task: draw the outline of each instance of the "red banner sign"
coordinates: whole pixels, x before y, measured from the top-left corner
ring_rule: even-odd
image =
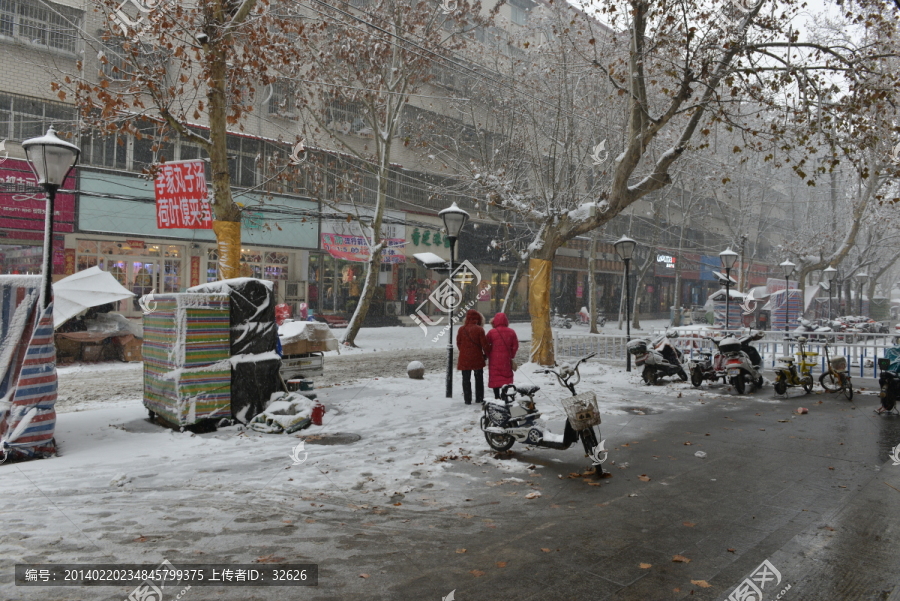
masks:
[[[336,258],[348,261],[359,262],[365,262],[369,260],[370,251],[367,240],[361,236],[347,236],[329,233],[321,233],[322,248]],[[406,259],[402,252],[402,247],[406,241],[399,239],[384,239],[385,245],[382,251],[381,263],[386,264],[404,263]]]
[[[201,160],[167,162],[161,165],[154,183],[157,211],[157,228],[162,229],[182,228],[187,229],[213,229],[212,216],[208,200],[208,194],[205,175],[205,163]]]

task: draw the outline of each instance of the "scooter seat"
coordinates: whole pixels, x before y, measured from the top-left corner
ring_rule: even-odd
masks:
[[[792,363],[796,360],[792,357],[779,357],[778,356],[777,361],[789,363]]]
[[[515,388],[518,394],[525,395],[532,395],[541,389],[539,386],[533,385],[515,385]]]

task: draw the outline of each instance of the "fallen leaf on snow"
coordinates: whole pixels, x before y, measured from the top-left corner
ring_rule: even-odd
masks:
[[[688,563],[692,560],[688,558],[681,555],[674,555],[671,562]]]
[[[254,563],[277,563],[285,561],[285,557],[278,557],[273,555],[275,554],[269,554],[271,555],[261,556],[254,560]]]
[[[651,565],[653,564],[645,563],[640,563],[639,566],[642,569],[648,569],[653,566]]]
[[[698,586],[702,588],[709,588],[713,585],[710,585],[707,581],[703,580],[691,580],[691,583]]]
[[[363,573],[358,575],[360,576],[358,577],[363,578],[369,578],[370,576],[369,574]]]
[[[537,498],[541,496],[541,492],[535,491],[525,495],[526,500],[527,499],[533,499]]]
[[[689,441],[682,443],[686,446],[690,446],[693,444]]]
[[[546,553],[552,552],[550,548],[541,548],[541,552],[542,551]]]
[[[456,552],[457,553],[459,554],[466,553],[467,549],[463,548],[459,548],[461,549],[457,549]]]
[[[507,562],[505,561],[500,561],[495,564],[498,568],[503,568],[507,566]]]
[[[476,570],[471,570],[470,573],[476,578],[484,575],[486,573],[485,572],[480,570],[474,569]]]
[[[147,538],[149,537],[142,536],[136,537],[138,538],[133,539],[133,542],[145,542],[150,539]]]
[[[732,548],[728,548],[727,551],[727,552],[734,553],[736,552],[736,549]]]
[[[639,476],[638,479],[645,482],[649,482],[651,479],[650,477],[644,474],[643,474]]]

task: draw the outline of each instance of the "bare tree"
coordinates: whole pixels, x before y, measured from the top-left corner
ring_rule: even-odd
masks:
[[[597,12],[576,14],[566,6],[552,5],[547,9],[550,33],[532,64],[541,71],[538,82],[521,75],[529,90],[543,92],[538,100],[514,96],[522,124],[510,130],[497,153],[508,160],[473,166],[472,184],[489,205],[536,223],[537,233],[529,248],[532,328],[532,360],[544,364],[554,363],[549,311],[549,276],[556,250],[568,241],[608,222],[631,205],[672,184],[671,168],[682,156],[702,153],[715,124],[721,123],[742,135],[741,151],[770,152],[772,147],[795,150],[789,157],[779,153],[770,159],[802,174],[806,135],[787,125],[800,122],[814,124],[818,98],[834,92],[825,82],[833,75],[854,79],[853,96],[834,107],[833,114],[852,112],[874,98],[895,97],[897,82],[884,68],[883,48],[870,39],[885,39],[897,28],[892,19],[874,18],[871,26],[879,32],[858,43],[844,38],[829,46],[820,40],[805,40],[789,23],[799,8],[795,2],[759,3],[746,12],[719,3],[640,0],[605,0],[590,7]],[[615,156],[578,184],[561,186],[584,174],[607,148]],[[874,9],[844,7],[847,20]],[[573,91],[591,89],[597,101],[588,103]],[[601,27],[591,14],[597,14],[607,25]]]
[[[85,59],[77,63],[77,72],[61,75],[54,87],[62,100],[73,96],[86,126],[110,134],[132,134],[137,140],[147,136],[147,121],[155,125],[156,151],[173,136],[201,147],[208,155],[211,174],[214,227],[219,247],[218,273],[222,279],[239,275],[241,209],[233,200],[227,142],[228,128],[243,129],[249,113],[254,109],[256,89],[274,82],[276,70],[306,60],[293,41],[304,29],[295,11],[279,3],[277,11],[271,0],[197,0],[188,4],[175,1],[135,3],[133,14],[126,14],[120,0],[89,0],[88,4],[101,16],[99,36],[85,35]],[[198,129],[195,125],[205,125],[209,131]],[[160,161],[173,158],[160,156]]]
[[[392,176],[393,153],[411,142],[402,132],[405,107],[432,78],[432,66],[452,59],[453,53],[461,50],[466,42],[465,32],[475,22],[480,22],[481,4],[463,1],[449,14],[445,14],[437,3],[431,1],[373,0],[354,8],[313,1],[310,6],[315,14],[302,37],[311,60],[282,70],[284,80],[305,93],[297,96],[298,107],[303,110],[305,138],[313,145],[338,149],[356,158],[362,170],[361,198],[354,202],[365,206],[363,227],[371,244],[364,285],[342,342],[353,346],[377,287],[384,242],[382,227]]]

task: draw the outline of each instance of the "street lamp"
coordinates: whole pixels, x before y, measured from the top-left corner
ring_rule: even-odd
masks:
[[[721,263],[725,271],[726,279],[725,283],[726,289],[726,304],[725,327],[726,336],[729,328],[730,298],[730,283],[731,281],[730,272],[734,265],[739,255],[729,248],[719,254]]]
[[[53,225],[55,196],[58,189],[62,186],[71,170],[77,162],[80,154],[80,148],[57,137],[54,128],[50,127],[45,135],[22,142],[27,158],[39,184],[42,185],[47,195],[45,217],[43,283],[42,307],[46,309],[50,304],[52,296],[53,238]]]
[[[855,276],[859,282],[860,286],[859,293],[859,315],[862,316],[863,314],[862,291],[869,276],[866,272],[860,272]]]
[[[629,266],[632,259],[637,242],[623,235],[614,245],[616,252],[625,265],[624,272],[625,280],[624,284],[626,299],[625,307],[626,309],[626,371],[631,372],[631,361],[630,354],[627,350],[627,343],[630,342],[630,314],[631,302],[629,280]]]
[[[454,201],[450,207],[439,212],[445,226],[447,237],[450,242],[450,252],[448,280],[452,287],[454,253],[455,245],[461,230],[469,218],[469,213],[459,208]],[[449,300],[447,304],[449,321],[448,354],[446,381],[446,398],[452,398],[453,390],[452,382],[453,366],[453,317],[452,313],[456,303]],[[457,295],[448,295],[447,299],[456,299]]]
[[[789,281],[790,277],[794,272],[797,266],[788,259],[780,264],[784,274],[786,283],[785,294],[785,332],[789,332],[789,308],[790,294]]]
[[[838,271],[834,267],[830,266],[823,271],[825,280],[828,282],[828,290],[829,294],[828,303],[828,319],[830,320],[833,318],[832,313],[832,306],[831,302],[832,292],[832,285],[837,275]]]

